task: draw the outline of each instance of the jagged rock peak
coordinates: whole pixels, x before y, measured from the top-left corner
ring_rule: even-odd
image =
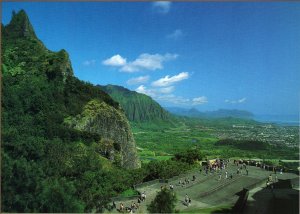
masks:
[[[37,39],[36,35],[32,26],[29,20],[28,16],[24,10],[20,10],[17,14],[14,10],[12,13],[12,18],[10,22],[5,28],[5,32],[12,38],[33,38]]]

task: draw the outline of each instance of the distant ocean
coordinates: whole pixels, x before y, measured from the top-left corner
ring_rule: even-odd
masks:
[[[254,118],[254,120],[261,122],[268,123],[275,123],[279,125],[292,126],[299,126],[299,116],[297,115],[255,115]]]

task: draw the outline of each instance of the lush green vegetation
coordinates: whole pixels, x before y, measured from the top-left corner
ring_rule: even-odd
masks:
[[[179,161],[190,164],[191,165],[197,162],[197,161],[202,160],[202,155],[199,150],[195,149],[190,149],[188,150],[183,151],[180,153],[176,153],[173,159],[174,160]]]
[[[192,148],[200,148],[202,150],[207,146],[217,141],[217,138],[211,135],[209,131],[204,132],[200,131],[201,127],[196,125],[192,129],[189,125],[182,122],[178,121],[176,126],[174,125],[158,123],[158,125],[153,124],[155,123],[143,124],[145,125],[132,123],[133,131],[136,142],[139,147],[144,150],[149,151],[155,152],[156,155],[159,156],[158,154],[163,155],[173,155],[187,149]],[[138,150],[142,153],[144,151]]]
[[[147,209],[151,213],[174,213],[177,200],[175,193],[172,191],[164,188],[159,192],[157,194],[154,200],[152,201],[151,202]]]
[[[167,112],[155,101],[149,96],[132,91],[120,86],[110,85],[105,86],[98,86],[103,90],[109,94],[113,99],[120,103],[120,104],[124,110],[127,117],[130,121],[141,122],[147,122],[163,120],[170,120],[170,116],[168,112]]]
[[[150,162],[144,166],[143,167],[146,171],[144,181],[148,181],[161,178],[163,179],[167,179],[176,176],[185,172],[189,170],[195,166],[188,164],[184,162],[171,160],[165,160],[159,161],[155,160]]]
[[[138,191],[135,190],[131,188],[129,189],[128,189],[124,191],[119,195],[122,196],[127,197],[130,196],[134,196],[139,195]]]
[[[254,151],[261,150],[267,150],[270,146],[270,145],[264,142],[252,140],[243,140],[245,141],[237,140],[227,139],[223,139],[218,141],[214,144],[217,146],[232,146],[233,148],[237,148],[237,149]]]
[[[258,125],[253,121],[234,118],[212,119],[201,119],[177,117],[173,119],[172,123],[157,122],[140,124],[141,123],[132,123],[133,131],[136,142],[139,148],[138,152],[142,161],[166,159],[173,157],[175,153],[179,153],[184,150],[196,148],[202,152],[202,156],[209,158],[222,157],[229,158],[233,157],[246,158],[277,159],[298,159],[299,151],[295,148],[291,148],[284,145],[271,145],[267,143],[259,141],[249,140],[219,139],[216,135],[219,129],[230,129],[233,124],[246,125]]]

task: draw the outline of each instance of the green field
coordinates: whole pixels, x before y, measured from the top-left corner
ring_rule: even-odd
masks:
[[[227,158],[234,157],[251,159],[255,158],[268,159],[275,159],[271,162],[277,162],[281,159],[288,159],[299,156],[297,150],[286,147],[273,147],[266,144],[263,145],[259,148],[251,142],[247,142],[247,141],[230,145],[217,143],[220,139],[215,135],[221,129],[230,127],[234,123],[246,124],[248,121],[251,125],[254,121],[232,120],[205,120],[181,118],[180,120],[174,120],[173,123],[133,123],[131,124],[133,132],[138,148],[138,153],[142,162],[148,162],[152,160],[166,160],[171,158],[174,154],[179,153],[185,150],[196,148],[200,150],[205,158],[225,157]]]
[[[204,151],[208,151],[218,139],[212,136],[209,131],[203,131],[196,127],[190,127],[183,124],[178,124],[181,126],[175,127],[165,127],[160,130],[153,129],[139,128],[135,127],[133,130],[134,135],[138,148],[138,152],[140,157],[142,161],[145,161],[154,159],[161,160],[165,160],[171,158],[173,154],[192,148],[200,148]]]

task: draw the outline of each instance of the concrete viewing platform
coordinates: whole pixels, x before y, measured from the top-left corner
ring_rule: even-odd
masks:
[[[177,199],[176,209],[183,213],[195,210],[199,210],[207,208],[226,206],[234,206],[239,197],[237,193],[243,190],[243,188],[249,189],[249,194],[245,209],[244,208],[245,213],[270,213],[270,208],[256,210],[264,204],[274,203],[279,198],[283,198],[285,194],[289,195],[291,194],[299,196],[299,176],[291,173],[275,174],[271,171],[269,171],[253,166],[247,166],[248,171],[248,175],[244,169],[237,175],[237,166],[231,163],[230,163],[226,169],[221,171],[222,176],[220,180],[219,173],[210,174],[206,175],[205,171],[200,172],[199,170],[192,171],[178,177],[172,178],[168,180],[168,183],[162,183],[158,182],[147,185],[142,185],[136,188],[140,193],[145,192],[146,196],[146,200],[141,203],[138,210],[134,213],[147,213],[147,207],[155,197],[158,192],[163,188],[168,188],[171,183],[174,187],[173,191],[176,193]],[[282,188],[274,189],[270,192],[272,188],[266,188],[266,182],[271,173],[273,178],[279,181],[293,179],[293,188],[287,189]],[[125,207],[129,207],[133,201],[137,204],[137,198],[134,199],[115,201],[118,209],[121,203],[123,203]],[[191,203],[188,207],[184,202],[186,193],[191,200]],[[179,181],[185,180],[185,178],[189,179],[190,183],[183,185],[179,184]],[[118,213],[117,209],[106,213]],[[228,179],[225,178],[225,171],[228,171]],[[196,177],[195,181],[191,181],[193,176]],[[232,179],[230,178],[229,174],[233,175]],[[297,196],[292,196],[290,197],[294,198]],[[297,209],[296,207],[290,209]]]

